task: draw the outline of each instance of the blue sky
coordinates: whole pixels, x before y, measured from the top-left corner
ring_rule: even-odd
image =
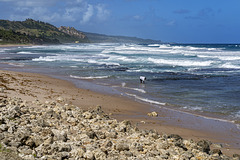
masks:
[[[160,40],[167,42],[192,43],[240,43],[240,0],[154,0],[43,0],[39,1],[35,0],[0,0],[0,19],[19,20],[24,20],[27,18],[44,21],[59,26],[72,26],[79,30],[83,31],[113,35],[136,36],[136,37]]]

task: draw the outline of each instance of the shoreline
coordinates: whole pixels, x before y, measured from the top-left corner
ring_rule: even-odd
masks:
[[[13,47],[19,47],[30,46],[34,46],[34,44],[0,44],[0,48],[4,48]]]
[[[78,79],[72,78],[70,75],[70,78],[66,77],[67,76],[52,75],[44,74],[44,75],[52,77],[58,79],[64,80],[69,82],[73,84],[78,88],[86,89],[95,92],[102,94],[112,95],[116,95],[122,97],[124,97],[133,101],[136,101],[137,103],[141,103],[156,109],[162,108],[170,111],[183,113],[184,114],[191,115],[196,117],[200,117],[206,119],[228,123],[234,124],[238,126],[240,131],[240,122],[239,124],[238,120],[233,120],[225,118],[222,118],[221,115],[218,115],[205,112],[199,112],[187,110],[183,110],[181,109],[175,108],[170,104],[162,102],[155,101],[132,95],[128,93],[117,90],[114,86],[109,85],[105,86],[104,84],[98,84],[90,80]],[[77,87],[80,85],[78,84],[83,85],[87,85],[83,87]],[[96,87],[100,87],[102,89],[96,89]],[[80,83],[77,82],[78,81],[80,81]]]
[[[240,149],[240,136],[236,137],[238,134],[236,129],[227,122],[223,122],[216,120],[208,119],[198,116],[173,110],[162,107],[155,107],[151,105],[139,102],[123,96],[109,95],[99,93],[84,89],[78,88],[72,83],[68,81],[47,76],[35,73],[31,73],[8,71],[0,70],[0,75],[3,77],[8,77],[11,83],[7,84],[11,88],[15,90],[9,90],[7,94],[11,97],[18,96],[23,99],[31,101],[35,100],[36,98],[40,101],[50,101],[59,97],[63,97],[66,103],[75,105],[85,109],[94,108],[99,104],[105,112],[112,115],[111,117],[115,118],[119,121],[128,119],[139,128],[142,129],[156,129],[159,133],[172,134],[178,134],[184,138],[197,140],[206,139],[223,146],[221,149],[223,153],[230,156],[235,153],[239,153]],[[159,115],[158,117],[150,117],[146,114],[153,111],[157,111]]]

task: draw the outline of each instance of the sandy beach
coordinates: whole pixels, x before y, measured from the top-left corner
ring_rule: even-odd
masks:
[[[47,101],[51,102],[60,97],[63,99],[64,103],[76,105],[84,109],[91,109],[101,105],[103,111],[111,115],[111,117],[115,118],[120,121],[123,120],[129,120],[139,128],[142,129],[153,129],[157,131],[161,134],[177,134],[181,136],[185,139],[190,139],[197,140],[206,139],[223,147],[221,149],[224,154],[231,156],[235,153],[240,153],[240,146],[239,131],[235,124],[227,122],[204,118],[190,114],[162,108],[157,108],[148,104],[140,103],[124,97],[102,94],[83,89],[77,88],[71,83],[63,80],[52,78],[48,76],[38,74],[7,71],[0,70],[1,86],[7,89],[0,95],[7,97],[18,97],[24,99],[22,100],[31,101],[38,100],[43,103]],[[146,114],[153,111],[159,112],[157,117],[150,117]]]
[[[14,47],[27,46],[33,46],[33,44],[0,44],[0,48],[10,47]]]

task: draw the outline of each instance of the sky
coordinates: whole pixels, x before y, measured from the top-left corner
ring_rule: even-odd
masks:
[[[159,40],[166,42],[189,43],[240,43],[240,0],[0,0],[0,19],[8,20],[21,21],[30,18],[50,23],[58,27],[63,26],[71,26],[81,31],[112,35],[131,36]]]

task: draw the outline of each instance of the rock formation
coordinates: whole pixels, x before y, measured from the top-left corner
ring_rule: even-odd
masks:
[[[73,160],[82,159],[98,160],[113,159],[186,159],[196,160],[201,159],[222,159],[226,160],[231,158],[223,155],[220,149],[211,150],[211,142],[204,140],[197,142],[190,140],[185,140],[178,135],[161,135],[153,130],[140,130],[134,126],[127,120],[119,122],[103,112],[99,105],[94,109],[84,110],[76,106],[64,104],[63,98],[60,97],[51,102],[47,101],[44,103],[37,100],[31,102],[27,102],[19,98],[14,98],[0,97],[0,139],[1,143],[0,152],[0,156],[4,159],[11,159],[11,156],[6,158],[6,153],[11,153],[15,156],[14,159],[24,159],[28,160],[39,159],[43,160],[52,159],[69,159]],[[238,159],[237,155],[232,159]]]

